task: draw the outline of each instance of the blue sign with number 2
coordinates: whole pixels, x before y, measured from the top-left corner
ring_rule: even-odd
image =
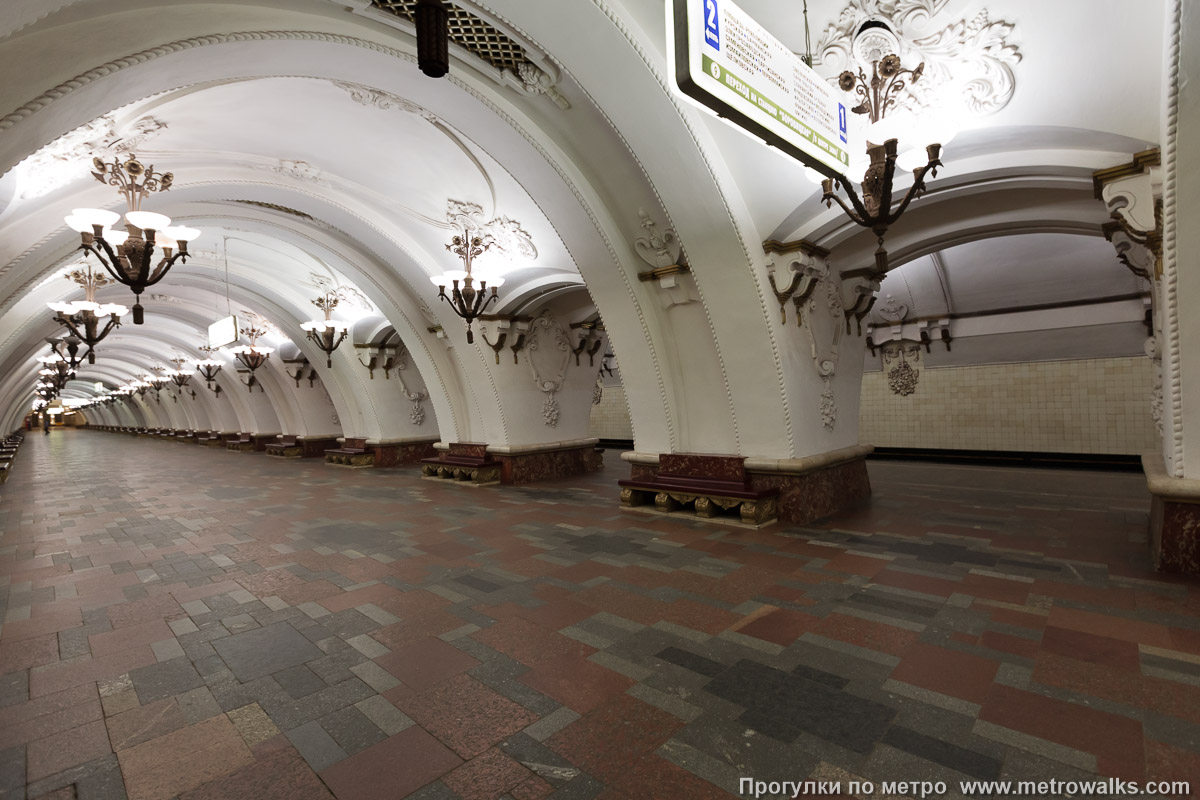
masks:
[[[705,0],[705,38],[707,43],[717,50],[720,51],[720,42],[719,19],[718,4],[717,0]]]

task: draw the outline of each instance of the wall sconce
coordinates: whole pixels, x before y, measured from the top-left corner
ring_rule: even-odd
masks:
[[[514,339],[509,348],[513,354],[514,364],[519,363],[518,354],[525,347],[529,322],[528,318],[514,317],[497,317],[498,338],[494,343],[487,338],[486,329],[482,333],[483,339],[494,352],[497,366],[500,362],[500,353],[508,340],[510,331],[514,334]]]
[[[289,378],[294,380],[296,388],[300,388],[300,381],[306,377],[309,383],[310,389],[315,386],[316,371],[310,365],[306,358],[294,361],[284,361],[284,365],[291,364],[296,365],[295,374],[285,366],[285,372]],[[308,376],[304,375],[306,368],[308,371]]]

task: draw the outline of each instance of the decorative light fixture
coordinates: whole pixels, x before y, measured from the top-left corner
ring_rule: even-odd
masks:
[[[72,335],[64,337],[49,337],[45,340],[50,344],[52,353],[59,359],[67,362],[72,369],[78,369],[87,354],[80,354],[80,347],[83,343],[81,339]]]
[[[252,392],[255,385],[259,385],[260,391],[265,391],[255,377],[256,370],[264,365],[275,350],[271,347],[257,345],[257,339],[263,336],[267,333],[266,329],[254,327],[240,328],[240,333],[251,341],[249,345],[240,345],[229,350],[250,372],[249,381],[241,381]]]
[[[96,289],[113,283],[102,274],[94,274],[90,264],[85,264],[83,269],[73,271],[67,276],[85,290],[85,299],[64,303],[48,303],[48,307],[56,313],[55,320],[70,331],[69,342],[71,338],[88,345],[87,359],[90,364],[95,364],[94,347],[120,324],[120,318],[129,312],[127,308],[117,304],[100,304],[95,301]],[[102,329],[101,324],[104,317],[109,317]]]
[[[177,357],[170,360],[175,366],[175,370],[167,369],[164,374],[179,390],[180,395],[186,393],[190,394],[192,398],[196,398],[196,392],[189,387],[191,375],[194,369],[185,369],[183,365],[193,363],[183,357]],[[178,402],[178,395],[175,395],[175,401]],[[217,370],[221,366],[219,361],[218,364]]]
[[[418,66],[425,75],[434,78],[444,77],[449,72],[449,11],[440,0],[418,0],[414,10],[414,19],[417,37]]]
[[[472,344],[474,340],[471,323],[486,310],[490,304],[498,300],[497,289],[505,282],[498,276],[472,271],[474,261],[492,246],[493,242],[476,235],[472,236],[464,229],[464,233],[455,235],[446,249],[462,259],[465,271],[448,271],[442,275],[431,277],[431,281],[439,288],[439,298],[450,303],[453,311],[467,323],[467,342]],[[447,284],[452,284],[451,295],[446,295]],[[474,285],[475,281],[480,282],[477,290]]]
[[[207,388],[219,397],[221,392],[221,388],[219,384],[214,387],[213,384],[218,374],[223,366],[223,362],[214,358],[213,355],[220,348],[213,348],[205,345],[198,348],[202,351],[208,354],[208,358],[201,360],[195,362],[196,369],[204,376]]]
[[[65,361],[54,356],[49,357],[39,357],[39,362],[43,363],[43,368],[38,373],[45,382],[52,384],[60,391],[64,388],[67,382],[75,377],[77,371]]]
[[[331,355],[348,336],[348,324],[344,322],[333,320],[331,316],[333,309],[340,303],[336,290],[331,289],[311,302],[325,313],[324,320],[312,320],[302,323],[301,328],[306,331],[310,340],[327,355],[327,367],[332,368]]]
[[[164,215],[140,210],[142,200],[152,192],[167,191],[173,183],[173,174],[155,172],[152,165],[147,168],[132,155],[123,165],[117,158],[108,164],[99,158],[93,158],[94,176],[100,182],[117,187],[126,200],[129,209],[125,216],[125,231],[114,231],[110,228],[120,220],[121,214],[101,209],[75,209],[65,220],[70,227],[81,234],[81,250],[96,256],[116,281],[128,286],[134,291],[136,300],[133,309],[133,323],[140,325],[144,321],[140,295],[145,289],[161,280],[178,259],[187,262],[187,243],[200,235],[200,230],[182,226],[171,226],[171,219]],[[156,246],[162,250],[160,259],[154,264]]]
[[[919,81],[924,69],[924,62],[913,69],[904,68],[898,55],[899,40],[886,24],[875,20],[864,23],[855,39],[852,49],[860,65],[857,75],[848,69],[839,75],[838,84],[844,92],[854,92],[861,102],[852,109],[854,113],[866,116],[872,121],[866,132],[868,162],[861,185],[862,199],[845,175],[823,179],[823,200],[829,208],[835,200],[854,223],[870,229],[876,234],[879,246],[875,253],[875,271],[880,278],[887,271],[887,254],[883,244],[885,233],[900,217],[912,201],[924,193],[926,176],[935,177],[940,161],[942,143],[928,144],[925,149],[925,164],[913,169],[913,183],[897,206],[893,209],[893,179],[897,164],[898,138],[920,135],[886,115],[897,108],[898,97],[910,82]],[[846,192],[849,204],[835,193],[834,182]],[[864,65],[869,65],[871,76],[867,77]]]

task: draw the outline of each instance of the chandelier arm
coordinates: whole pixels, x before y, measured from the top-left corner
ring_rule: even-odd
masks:
[[[869,216],[854,192],[844,185],[843,188],[846,188],[854,207],[849,206],[839,195],[831,193],[826,194],[822,199],[826,201],[827,205],[831,201],[837,202],[843,210],[856,224],[866,227],[870,227],[872,223],[869,220]]]
[[[143,285],[147,287],[154,285],[162,279],[170,268],[182,257],[185,264],[186,262],[186,254],[181,251],[176,253],[169,258],[163,257],[154,271],[145,281]]]
[[[890,210],[892,205],[893,193],[893,183],[896,166],[896,158],[893,150],[885,157],[884,166],[884,173],[882,177],[882,183],[877,221],[882,221],[890,225],[902,213],[902,209],[896,212],[893,216]],[[905,206],[910,198],[906,198]]]
[[[890,213],[887,219],[887,224],[891,226],[904,212],[910,203],[926,191],[925,177],[932,170],[936,177],[936,168],[941,165],[940,160],[934,160],[925,166],[918,169],[915,175],[915,179],[913,184],[906,193],[900,204],[895,211]]]
[[[107,242],[102,239],[95,239],[93,244],[81,244],[79,249],[93,255],[97,258],[108,273],[117,281],[121,283],[128,282],[118,272],[115,265],[119,262],[118,257],[114,252]],[[94,245],[94,243],[99,243],[102,249],[97,249]]]

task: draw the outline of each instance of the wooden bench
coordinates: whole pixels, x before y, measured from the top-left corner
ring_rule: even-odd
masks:
[[[242,433],[235,438],[226,439],[225,450],[233,452],[252,452],[254,449],[254,443],[250,433]]]
[[[361,468],[374,466],[375,460],[374,451],[366,448],[366,439],[360,438],[344,439],[340,448],[328,449],[324,450],[324,460],[326,464],[342,467]]]
[[[501,475],[501,464],[492,458],[486,451],[486,445],[471,443],[451,443],[448,450],[433,458],[421,459],[423,477],[431,479],[447,479],[475,485],[485,485],[499,482]]]
[[[632,510],[652,503],[659,513],[685,513],[703,519],[735,516],[741,523],[757,527],[775,522],[779,489],[754,490],[743,467],[744,458],[687,454],[663,454],[657,474],[617,481],[621,491],[621,506]]]
[[[284,458],[303,458],[303,447],[297,440],[297,436],[281,436],[275,443],[267,444],[265,449],[266,455]]]
[[[0,460],[0,485],[6,482],[10,473],[12,461],[7,460]]]
[[[198,437],[198,443],[203,446],[212,447],[220,447],[224,445],[226,439],[216,432],[210,432],[209,434]]]

